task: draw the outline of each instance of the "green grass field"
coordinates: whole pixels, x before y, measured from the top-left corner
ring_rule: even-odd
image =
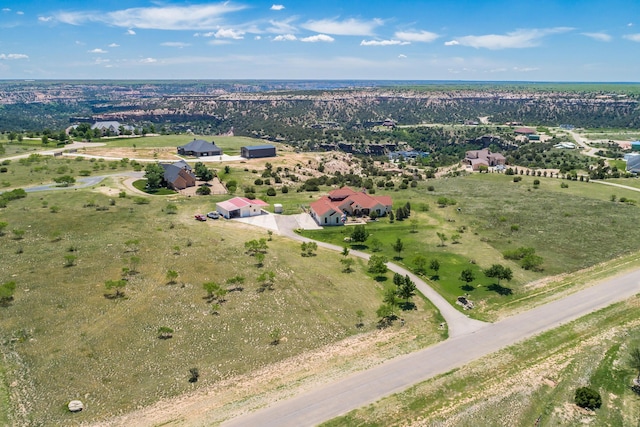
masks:
[[[371,234],[363,249],[371,251],[373,238],[380,241],[381,253],[391,260],[398,255],[391,247],[398,237],[403,241],[405,248],[396,261],[414,270],[416,256],[421,255],[429,260],[437,259],[441,266],[438,280],[429,280],[431,285],[452,302],[459,296],[467,292],[478,307],[470,315],[483,319],[491,319],[503,306],[516,307],[520,301],[530,303],[530,294],[540,292],[528,288],[524,284],[549,276],[580,270],[614,258],[638,251],[640,246],[636,241],[640,237],[640,233],[634,225],[639,206],[610,201],[611,194],[637,200],[638,192],[598,184],[575,181],[567,182],[553,178],[526,177],[520,182],[514,183],[511,177],[501,174],[475,175],[431,181],[435,188],[433,192],[423,191],[426,186],[423,182],[417,188],[389,194],[394,198],[394,207],[403,206],[408,200],[412,207],[411,219],[391,224],[386,217],[366,226]],[[517,262],[505,260],[501,253],[520,247],[531,247],[544,259],[541,272],[527,271],[521,268]],[[336,227],[318,231],[303,232],[306,236],[341,245],[351,232],[350,227]],[[511,282],[502,281],[499,287],[489,287],[497,281],[486,278],[482,271],[497,262],[512,269],[514,276]],[[468,289],[460,279],[461,270],[471,268],[476,278]],[[437,207],[436,201],[440,196],[456,200],[456,205],[443,208]],[[442,247],[436,232],[443,232],[448,239]],[[417,233],[412,233],[411,220],[417,221]],[[452,234],[459,234],[459,244],[452,243]],[[540,179],[540,186],[534,190],[533,179]],[[428,205],[428,212],[421,211],[421,204]],[[561,182],[567,183],[569,188],[561,188]],[[428,270],[426,279],[434,274]]]
[[[7,307],[0,307],[3,322],[0,339],[6,378],[1,384],[18,384],[10,389],[13,412],[0,416],[15,425],[64,425],[95,421],[214,383],[376,328],[375,310],[381,304],[383,285],[368,277],[357,262],[354,273],[343,273],[339,254],[320,250],[315,257],[300,257],[298,243],[273,236],[262,268],[257,267],[255,259],[245,254],[244,241],[268,237],[266,231],[221,220],[203,223],[193,220],[193,213],[212,210],[214,198],[148,197],[149,204],[138,204],[139,198],[116,198],[113,206],[108,196],[97,191],[71,190],[59,192],[31,194],[0,211],[0,220],[9,224],[0,239],[0,284],[12,279],[17,285],[15,300]],[[404,315],[413,338],[395,351],[407,351],[434,343],[443,337],[437,327],[441,320],[430,305],[417,299],[417,309]],[[228,293],[217,315],[212,313],[202,284],[210,280],[225,285],[226,280],[237,275],[245,277],[244,290]],[[124,299],[106,299],[105,281],[121,279],[123,267],[139,271],[127,277]],[[72,417],[64,408],[68,400],[80,398],[92,409]],[[275,289],[262,292],[257,276],[263,271],[275,272]],[[174,329],[173,339],[159,340],[157,330],[163,325]],[[272,330],[279,329],[287,342],[270,346]],[[187,381],[191,367],[200,368],[201,380],[195,385]],[[169,284],[165,275],[170,268],[180,273],[176,284]],[[170,216],[162,211],[169,202],[178,206],[178,213]],[[364,328],[357,328],[356,310],[364,310]],[[24,413],[16,410],[19,401],[24,405]],[[21,239],[13,230],[25,230]],[[69,256],[74,257],[72,266],[66,266]]]
[[[241,146],[261,145],[268,143],[263,140],[245,137],[225,136],[169,135],[161,135],[159,136],[150,136],[134,138],[125,138],[103,139],[97,142],[105,143],[110,147],[126,147],[147,148],[176,147],[186,144],[195,139],[203,139],[210,142],[214,141],[216,145],[220,147],[226,155],[239,155]]]

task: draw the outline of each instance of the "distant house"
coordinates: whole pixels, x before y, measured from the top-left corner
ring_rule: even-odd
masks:
[[[103,136],[108,135],[120,135],[121,131],[125,131],[134,132],[135,128],[131,126],[127,125],[123,125],[116,121],[100,121],[95,123],[91,126],[91,130],[98,129],[102,132]]]
[[[472,167],[473,170],[478,170],[481,165],[488,167],[493,166],[498,166],[505,165],[506,161],[505,157],[499,153],[493,153],[488,149],[484,149],[480,150],[475,150],[467,151],[463,162],[468,165]]]
[[[561,142],[559,143],[554,145],[554,148],[563,149],[575,149],[576,147],[575,143],[569,142]]]
[[[367,216],[374,212],[380,217],[385,215],[392,210],[392,199],[388,196],[372,196],[363,191],[357,192],[348,187],[343,187],[333,191],[310,204],[310,214],[319,225],[342,225],[346,220],[346,215],[357,216]]]
[[[216,146],[214,142],[208,142],[204,140],[199,139],[195,139],[184,146],[177,147],[178,154],[183,155],[199,157],[218,156],[222,155],[222,149]]]
[[[245,197],[236,197],[229,200],[217,203],[216,208],[217,212],[227,219],[248,217],[261,215],[263,207],[268,206],[268,203],[257,199],[252,200]]]
[[[175,163],[160,163],[164,170],[163,178],[169,188],[176,190],[182,190],[186,188],[196,186],[196,177],[191,168],[185,161],[182,160]]]
[[[241,147],[241,156],[248,159],[256,158],[275,157],[276,155],[276,150],[275,146],[271,145],[260,145],[258,146],[247,146]]]
[[[531,128],[525,127],[519,127],[514,130],[514,133],[524,135],[528,135],[535,134],[536,130]]]
[[[640,151],[640,141],[632,141],[630,145],[631,145],[631,150],[634,151]]]
[[[430,153],[417,150],[405,151],[401,150],[397,151],[390,152],[388,156],[390,160],[403,159],[415,159],[421,157],[427,157]]]
[[[390,119],[386,119],[382,124],[382,126],[390,128],[395,128],[397,124],[396,123],[394,120]]]
[[[630,156],[627,161],[626,167],[626,171],[632,173],[636,173],[636,174],[640,173],[640,155],[633,155],[635,156]]]

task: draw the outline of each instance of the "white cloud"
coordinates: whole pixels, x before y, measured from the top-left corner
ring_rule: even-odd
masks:
[[[632,27],[633,25],[633,23],[628,23],[627,25],[628,27]]]
[[[580,33],[583,35],[587,37],[591,38],[595,40],[604,42],[608,42],[612,40],[612,38],[609,34],[603,33]]]
[[[0,54],[0,60],[10,60],[27,59],[29,58],[28,55],[24,54]]]
[[[631,34],[623,36],[625,39],[636,42],[640,42],[640,33],[635,33],[637,34]]]
[[[542,38],[548,35],[567,32],[572,30],[572,28],[564,27],[556,27],[558,28],[540,29],[530,29],[518,30],[502,35],[491,34],[479,36],[472,35],[468,36],[460,37],[455,40],[460,45],[478,48],[484,48],[492,50],[515,48],[524,48],[535,47],[539,45]]]
[[[99,48],[95,48],[97,49],[89,50],[88,53],[100,54],[104,54],[108,52],[104,50]]]
[[[456,40],[450,40],[452,41],[448,41],[443,44],[446,46],[453,46],[461,44]]]
[[[217,29],[224,14],[245,10],[246,6],[230,2],[219,3],[185,6],[143,7],[125,9],[108,12],[61,12],[56,15],[56,19],[64,23],[75,25],[79,25],[90,22],[100,22],[119,27],[143,29],[174,30],[198,30]]]
[[[412,32],[405,31],[401,31],[394,34],[395,38],[400,40],[412,42],[423,42],[428,43],[433,41],[440,37],[438,34],[431,32],[426,31]]]
[[[407,41],[393,40],[362,40],[360,44],[362,46],[381,46],[402,45],[407,45],[411,43]]]
[[[157,62],[157,59],[149,57],[147,58],[142,59],[138,62],[143,63],[153,63]]]
[[[9,8],[4,8],[3,7],[2,12],[9,12],[12,10]]]
[[[351,18],[346,20],[340,21],[328,19],[313,21],[314,20],[308,21],[301,26],[306,29],[320,33],[324,33],[336,35],[357,36],[370,36],[374,34],[374,29],[383,24],[383,21],[379,19],[375,19],[368,21],[363,21]]]
[[[161,46],[183,48],[189,46],[191,45],[189,43],[179,42],[165,42],[161,43]]]
[[[317,35],[301,38],[300,41],[305,42],[332,42],[336,40],[332,37],[324,34],[317,34]]]
[[[259,35],[258,35],[254,37],[254,40],[261,40],[262,37]]]
[[[220,29],[213,35],[217,38],[229,38],[237,40],[243,39],[244,37],[245,32],[240,30],[228,29]]]
[[[136,32],[134,30],[130,29],[128,29],[125,34],[128,35],[136,35]]]
[[[206,44],[213,45],[224,45],[231,44],[231,41],[224,39],[215,39],[210,41]]]
[[[270,10],[279,11],[285,9],[285,6],[280,4],[273,4],[270,9]]]
[[[268,27],[266,31],[277,34],[289,33],[293,33],[297,32],[297,28],[291,24],[297,18],[293,17],[282,21],[271,20],[269,21],[270,27]]]
[[[513,70],[517,72],[526,72],[537,71],[540,69],[536,67],[513,67]]]
[[[401,54],[397,56],[399,57],[397,58],[403,59],[407,58],[407,55]]]
[[[106,64],[104,63],[109,63],[110,61],[109,59],[97,58],[94,63],[97,65]]]
[[[24,15],[24,12],[22,11],[17,11],[16,14],[19,15]]]
[[[45,16],[40,16],[39,18],[38,16],[38,21],[43,22],[48,22],[52,20],[54,18],[50,16],[44,17]]]
[[[108,45],[108,47],[113,48],[114,48],[120,47],[120,45],[116,43],[112,43]]]
[[[297,37],[295,35],[291,34],[286,34],[284,35],[279,35],[273,38],[273,41],[293,41],[297,40]]]

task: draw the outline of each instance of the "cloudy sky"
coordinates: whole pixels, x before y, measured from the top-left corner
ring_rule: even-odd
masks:
[[[588,0],[487,1],[481,0],[296,0],[272,2],[256,0],[218,2],[161,0],[46,0],[0,0],[0,79],[350,79],[528,81],[640,81],[640,0]]]

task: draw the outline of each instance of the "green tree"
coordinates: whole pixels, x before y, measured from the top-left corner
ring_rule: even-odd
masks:
[[[414,219],[410,220],[410,225],[411,229],[410,232],[413,233],[417,233],[418,231],[418,221],[417,219]]]
[[[361,311],[360,309],[356,311],[356,316],[357,320],[356,327],[359,328],[363,327],[364,325],[363,321],[364,317],[364,313],[362,309]]]
[[[344,246],[342,251],[341,254],[343,257],[347,257],[348,256],[350,251],[348,247]],[[0,230],[1,232],[1,228]]]
[[[475,280],[475,276],[473,272],[470,268],[465,268],[467,269],[462,270],[460,274],[460,280],[468,284],[472,282]]]
[[[315,251],[317,250],[317,243],[315,242],[303,242],[301,245],[302,256],[310,257],[315,255]]]
[[[0,285],[0,306],[7,306],[14,298],[14,294],[16,286],[15,282],[11,281],[10,282],[6,282]]]
[[[351,234],[351,241],[355,242],[362,243],[366,241],[369,235],[369,233],[366,229],[364,225],[356,225],[353,230]]]
[[[179,275],[177,271],[175,270],[168,270],[166,274],[166,279],[168,280],[168,284],[175,284],[177,279]]]
[[[627,363],[632,369],[636,370],[637,374],[636,380],[640,383],[640,347],[635,347],[630,349],[627,361]]]
[[[505,280],[510,281],[513,275],[512,271],[509,267],[505,267],[499,264],[494,264],[488,269],[486,269],[484,273],[486,277],[491,278],[496,278],[498,281],[498,285],[500,285],[500,281],[504,279]]]
[[[430,262],[430,269],[434,272],[434,276],[438,276],[438,273],[440,268],[440,264],[438,260],[436,259],[432,259]]]
[[[145,169],[145,176],[144,176],[147,180],[147,189],[152,191],[156,190],[162,187],[164,182],[164,169],[159,164],[155,163],[149,163]]]
[[[588,387],[581,387],[576,390],[575,395],[575,404],[583,408],[594,410],[600,407],[602,403],[601,395],[595,390]]]
[[[64,256],[65,262],[64,266],[66,267],[70,267],[74,266],[77,258],[77,256],[69,254],[68,254]]]
[[[446,235],[445,234],[441,232],[436,232],[437,235],[440,240],[440,245],[438,245],[442,247],[445,246],[445,242],[448,240]]]
[[[344,258],[340,260],[340,261],[343,266],[343,270],[341,271],[348,273],[353,271],[352,268],[355,262],[352,258]]]
[[[387,304],[383,304],[376,310],[376,314],[379,319],[378,324],[381,327],[386,327],[391,325],[396,316],[395,313],[395,307],[391,305]]]
[[[271,331],[269,335],[271,340],[271,345],[277,345],[281,342],[282,338],[282,333],[280,329],[276,328]]]
[[[114,298],[120,298],[124,297],[124,292],[121,290],[126,287],[127,283],[127,281],[123,279],[119,280],[109,280],[105,282],[105,286],[108,291],[113,290],[111,289],[115,290],[115,294],[111,296]]]
[[[400,238],[397,238],[396,242],[393,244],[392,245],[393,250],[398,253],[397,258],[400,258],[401,253],[404,248],[404,244]]]
[[[413,297],[415,296],[416,292],[416,286],[414,282],[410,278],[408,275],[405,275],[397,291],[398,297],[405,300],[406,303],[408,304]]]
[[[371,250],[374,252],[380,252],[382,249],[382,244],[380,240],[375,237],[370,240]]]
[[[376,275],[384,275],[388,271],[388,267],[386,265],[387,261],[388,261],[386,257],[382,255],[371,255],[368,262],[368,271]]]
[[[0,222],[0,236],[4,236],[5,235],[5,231],[3,231],[7,228],[8,224],[7,222]]]
[[[135,256],[131,256],[129,260],[129,274],[133,275],[138,273],[138,268],[140,264],[141,260],[140,257]]]
[[[209,169],[207,168],[205,164],[201,162],[197,162],[194,166],[194,172],[196,176],[199,180],[207,182],[212,180],[214,176],[213,172]]]
[[[76,182],[75,178],[69,175],[64,175],[62,176],[53,178],[54,182],[58,183],[61,186],[66,187],[71,185],[75,183]]]
[[[207,297],[206,297],[209,302],[217,301],[220,302],[224,302],[223,297],[227,294],[227,290],[219,284],[215,282],[211,281],[212,282],[207,282],[203,283],[203,288],[207,293]]]
[[[201,195],[209,195],[211,194],[211,190],[209,186],[203,185],[201,186],[199,186],[196,191],[196,194]]]
[[[262,292],[266,290],[274,290],[275,278],[275,273],[272,271],[265,271],[258,276],[257,280],[260,284],[259,292]]]
[[[158,328],[158,338],[164,340],[172,338],[174,330],[171,328],[164,326]]]
[[[417,255],[414,259],[415,268],[415,272],[418,274],[425,274],[426,270],[427,260],[423,255]]]
[[[232,290],[236,291],[243,290],[242,285],[244,284],[245,280],[246,279],[242,276],[238,275],[235,276],[230,278],[226,281],[227,284],[232,286]]]

